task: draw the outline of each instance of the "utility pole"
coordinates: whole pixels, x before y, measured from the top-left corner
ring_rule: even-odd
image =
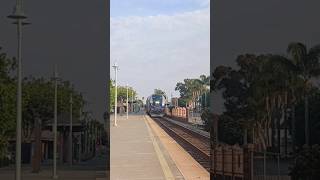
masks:
[[[86,141],[87,137],[87,123],[85,118],[84,120],[84,128],[85,126],[84,130],[83,134],[84,132],[84,144],[83,142],[84,146],[84,153],[83,153],[85,157],[87,154],[87,145]]]
[[[133,89],[131,95],[132,93],[132,98],[131,96],[132,100],[132,104],[131,102],[132,109],[132,113],[134,110],[133,97]]]
[[[79,146],[78,155],[79,153],[78,162],[81,162],[82,150],[82,133],[84,132],[80,131]],[[79,122],[83,122],[81,121],[82,117],[82,109],[80,106],[79,111]]]
[[[88,144],[88,150],[91,156],[92,149],[91,151],[92,142],[91,139],[92,141],[92,123],[91,118],[88,123],[88,140],[87,138]]]
[[[205,92],[204,95],[204,108],[208,107],[207,106],[207,92]]]
[[[87,144],[88,145],[87,141],[88,137],[88,127],[87,116],[85,116],[84,121],[85,126],[84,135],[84,153],[85,157],[87,157],[87,153],[88,151],[87,148],[88,150],[87,146],[88,148]]]
[[[117,76],[118,66],[116,62],[112,67],[114,68],[115,72],[115,108],[114,112],[115,110],[114,119],[114,126],[117,126]]]
[[[72,158],[73,154],[72,156],[73,152],[73,148],[72,133],[73,129],[72,128],[73,125],[72,120],[73,117],[72,116],[73,111],[72,113],[73,103],[73,93],[71,90],[70,97],[70,118],[69,133],[69,160],[70,166],[72,166],[73,156]]]
[[[127,109],[126,107],[127,118],[128,120],[128,113],[129,107],[128,104],[129,98],[128,94],[129,96],[128,87],[128,83],[127,86],[127,98],[126,105]]]
[[[16,4],[14,8],[13,14],[7,17],[16,20],[16,22],[12,23],[17,25],[17,35],[18,39],[17,58],[18,63],[17,70],[17,104],[16,131],[16,149],[15,162],[16,160],[15,179],[17,180],[21,180],[21,138],[22,116],[22,104],[22,95],[21,97],[22,91],[22,57],[21,59],[22,51],[22,26],[30,24],[31,23],[26,23],[22,21],[22,20],[27,18],[23,12],[22,7],[22,0],[16,0]]]
[[[54,73],[54,119],[53,128],[54,138],[53,161],[53,179],[57,179],[58,178],[57,173],[57,83],[58,79],[57,66],[55,66]]]

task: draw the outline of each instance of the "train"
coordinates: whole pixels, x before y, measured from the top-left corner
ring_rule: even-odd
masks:
[[[152,117],[163,117],[165,114],[166,100],[165,96],[161,95],[154,94],[150,96],[149,96],[146,101],[146,110],[147,114],[148,114]]]

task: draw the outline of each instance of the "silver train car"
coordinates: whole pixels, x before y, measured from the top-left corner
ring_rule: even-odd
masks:
[[[152,117],[163,117],[165,114],[166,99],[165,98],[163,95],[158,95],[154,94],[150,96],[149,96],[146,101],[146,110],[147,114],[148,114]]]

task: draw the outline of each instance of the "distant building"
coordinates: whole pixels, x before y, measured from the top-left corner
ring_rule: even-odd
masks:
[[[57,132],[58,130],[57,139],[57,150],[58,160],[62,163],[68,162],[68,152],[70,147],[69,137],[68,139],[69,133],[69,129],[70,121],[69,114],[64,114],[62,115],[58,115]],[[84,122],[81,121],[77,118],[73,118],[72,128],[73,132],[73,140],[72,144],[73,148],[73,160],[78,160],[78,158],[85,158],[84,153],[81,157],[81,155],[86,147],[87,148],[85,144],[83,144],[84,136],[87,135],[86,132],[87,128]],[[48,122],[43,122],[41,130],[41,160],[42,162],[53,159],[53,135],[52,128],[53,120],[46,121]],[[30,135],[23,134],[22,139],[22,163],[28,164],[31,163],[35,150],[35,129]],[[10,142],[10,146],[9,150],[14,154],[15,137],[12,137],[9,142]],[[89,142],[86,143],[89,144]]]
[[[178,105],[178,98],[176,97],[172,98],[171,97],[171,102],[173,106],[177,107]]]

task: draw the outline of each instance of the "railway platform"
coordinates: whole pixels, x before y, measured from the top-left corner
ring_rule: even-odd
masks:
[[[150,180],[175,179],[179,180],[188,179],[198,179],[209,180],[209,173],[196,161],[157,124],[149,117],[143,113],[138,114],[130,114],[127,120],[125,115],[117,117],[117,126],[113,126],[114,117],[111,115],[110,134],[110,141],[111,145],[110,154],[110,179],[115,180],[122,180],[141,179]]]

